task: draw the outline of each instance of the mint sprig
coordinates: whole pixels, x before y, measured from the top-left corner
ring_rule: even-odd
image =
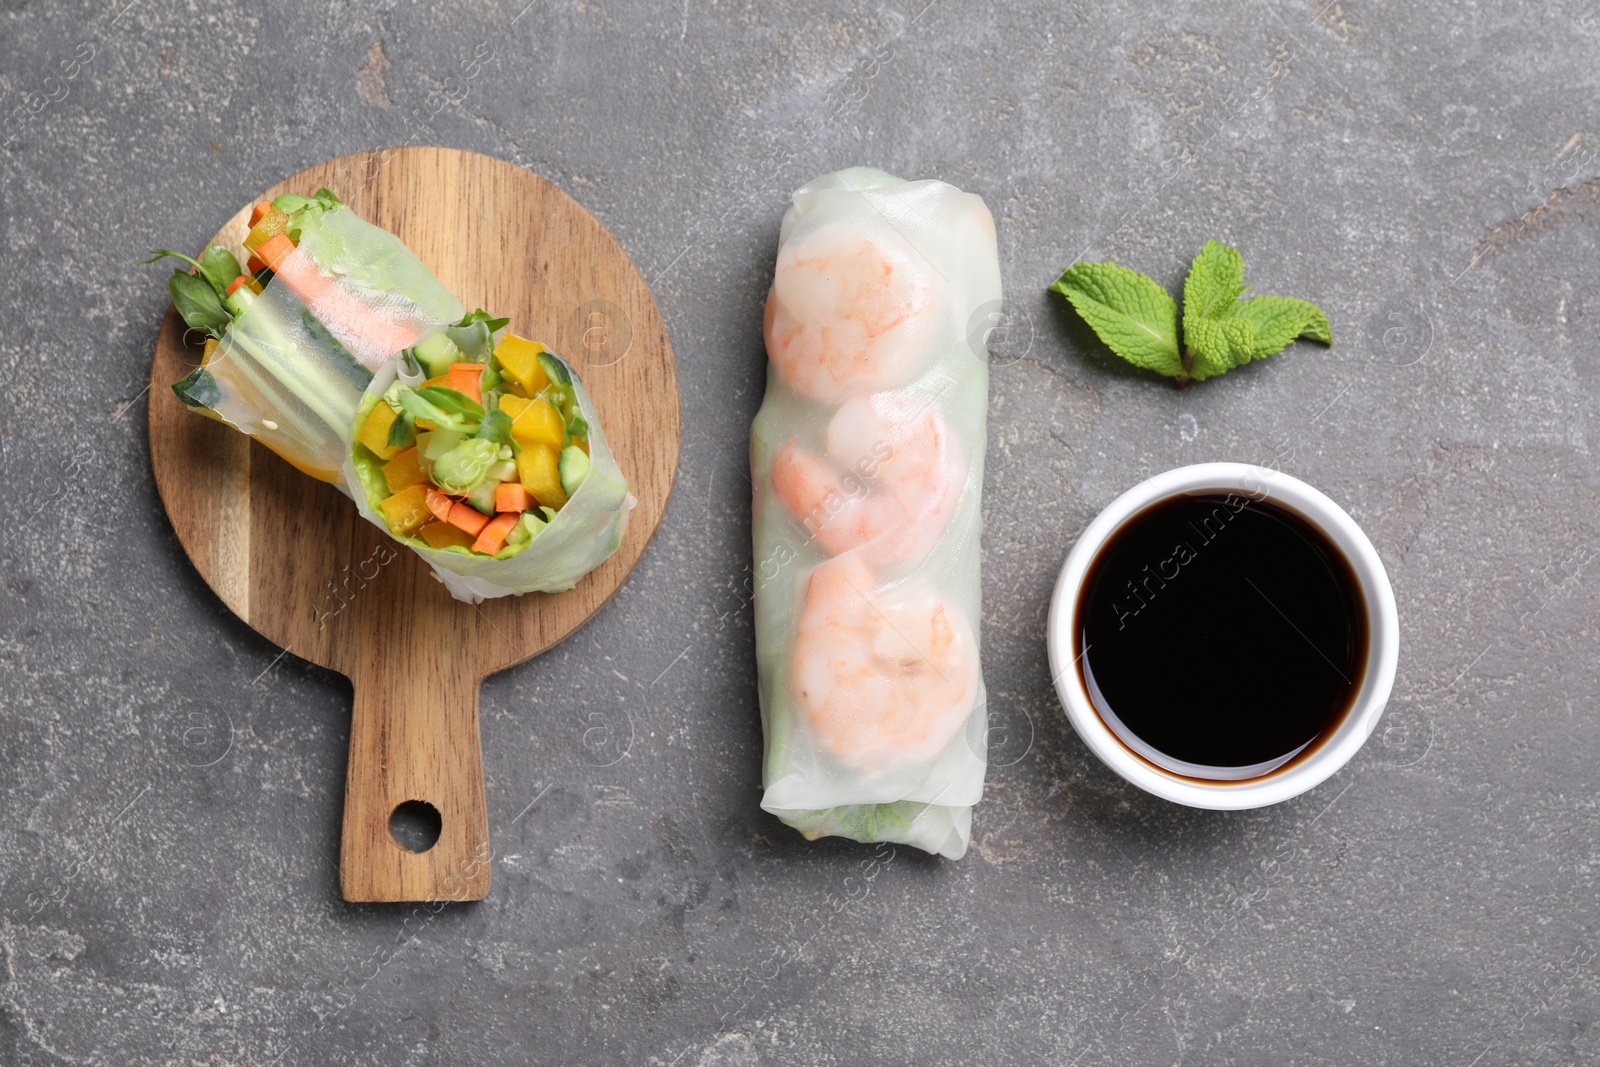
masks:
[[[1184,284],[1181,346],[1179,342],[1178,306],[1158,283],[1144,275],[1109,262],[1079,263],[1068,268],[1049,288],[1064,295],[1083,319],[1115,354],[1135,365],[1176,379],[1179,386],[1219,375],[1241,364],[1274,355],[1299,337],[1331,345],[1331,328],[1324,313],[1310,302],[1289,297],[1258,295],[1247,299],[1240,252],[1213,239],[1195,256]]]

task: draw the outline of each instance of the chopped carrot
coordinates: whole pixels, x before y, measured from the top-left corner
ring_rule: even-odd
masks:
[[[225,289],[225,295],[232,295],[240,288],[249,284],[252,280],[250,276],[246,274],[240,274],[229,283]]]
[[[478,536],[472,547],[475,551],[491,555],[500,550],[508,534],[518,523],[520,515],[513,513],[503,513],[490,520]]]
[[[525,511],[533,505],[532,496],[520,482],[504,482],[497,486],[495,496],[495,510],[500,513],[519,513]]]
[[[291,253],[296,249],[291,239],[283,232],[271,236],[255,249],[256,257],[275,272],[279,272]]]
[[[331,277],[323,274],[309,256],[295,253],[297,249],[285,234],[277,234],[263,243],[256,254],[274,273],[274,277],[298,296],[316,318],[348,347],[354,346],[372,352],[394,353],[411,346],[425,328],[411,316],[394,319],[369,306]]]
[[[250,215],[249,224],[250,227],[255,227],[273,206],[270,201],[263,201],[255,204]]]
[[[457,527],[441,521],[435,521],[424,525],[419,532],[421,537],[433,548],[438,549],[454,546],[470,548],[473,542],[473,537]]]
[[[489,517],[464,503],[454,502],[447,517],[446,521],[474,536],[479,535],[490,521]]]
[[[247,258],[246,267],[247,271],[254,274],[266,269],[266,264],[262,261],[253,253]]]
[[[446,376],[446,386],[465,394],[477,403],[482,404],[481,383],[481,375],[487,368],[487,364],[467,362],[452,362]]]
[[[436,489],[429,487],[425,495],[425,503],[431,513],[441,521],[447,521],[451,509],[455,502],[452,498]]]

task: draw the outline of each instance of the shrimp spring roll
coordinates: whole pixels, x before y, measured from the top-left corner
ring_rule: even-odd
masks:
[[[420,553],[458,600],[567,589],[618,548],[633,499],[601,431],[592,401],[568,365],[538,344],[504,332],[509,320],[465,308],[397,237],[359,217],[326,188],[312,198],[290,193],[255,207],[245,243],[248,274],[226,248],[211,244],[198,260],[162,249],[151,258],[177,257],[195,270],[176,269],[168,283],[174,305],[189,327],[208,336],[200,366],[173,386],[186,405],[255,437],[296,467],[351,494],[361,514]]]
[[[970,328],[985,307],[999,307],[1000,279],[994,223],[981,198],[937,181],[908,182],[873,169],[855,168],[820,177],[797,191],[783,220],[773,285],[766,306],[767,390],[751,431],[756,650],[765,745],[763,807],[807,836],[906,843],[956,859],[965,853],[986,767],[987,712],[979,659],[981,494],[987,411],[987,363],[980,333]]]

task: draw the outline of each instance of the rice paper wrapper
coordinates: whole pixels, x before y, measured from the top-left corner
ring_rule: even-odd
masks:
[[[256,299],[226,329],[211,360],[178,383],[177,392],[186,404],[255,438],[301,470],[322,480],[340,484],[354,413],[373,374],[384,362],[424,334],[464,317],[464,307],[395,235],[362,219],[346,206],[303,213],[299,245],[291,255],[302,269],[313,270],[331,283],[308,302],[283,276],[275,276]],[[359,331],[348,328],[356,318],[368,327]]]
[[[857,167],[821,177],[798,190],[782,222],[774,285],[767,307],[768,387],[751,431],[756,655],[765,747],[762,807],[811,838],[835,834],[860,841],[905,843],[954,859],[965,854],[986,768],[987,714],[979,657],[981,494],[986,436],[988,369],[984,338],[1000,308],[1001,288],[994,220],[980,198],[938,181],[904,181],[879,171]]]
[[[605,438],[594,403],[570,364],[566,364],[583,418],[587,424],[591,468],[585,480],[552,519],[531,541],[505,549],[492,557],[453,548],[435,549],[418,537],[396,538],[422,557],[455,599],[475,604],[487,598],[536,592],[563,592],[612,555],[620,545],[635,500]],[[393,537],[378,507],[386,488],[378,465],[357,458],[353,445],[346,449],[343,474],[362,516]],[[405,375],[398,360],[391,360],[375,374],[351,425],[359,425],[397,377],[413,387],[422,384],[423,374]]]
[[[321,273],[335,280],[337,293],[311,304],[313,314],[319,311],[318,303],[334,304],[348,295],[388,329],[384,331],[355,332],[340,328],[338,314],[321,315],[340,344],[373,373],[389,358],[433,328],[459,321],[467,310],[397,236],[360,218],[354,211],[342,206],[314,214],[303,222],[297,251],[309,257]],[[404,343],[376,344],[379,337]]]

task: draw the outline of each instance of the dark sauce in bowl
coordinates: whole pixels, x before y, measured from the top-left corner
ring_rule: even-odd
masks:
[[[1321,529],[1287,506],[1219,489],[1161,499],[1130,517],[1108,538],[1090,564],[1075,607],[1077,668],[1097,714],[1122,743],[1141,758],[1167,771],[1204,780],[1247,780],[1280,770],[1312,752],[1336,729],[1355,702],[1366,667],[1369,622],[1360,584],[1346,557]]]

